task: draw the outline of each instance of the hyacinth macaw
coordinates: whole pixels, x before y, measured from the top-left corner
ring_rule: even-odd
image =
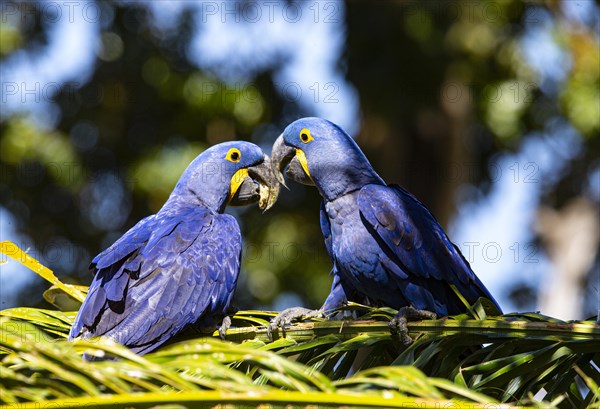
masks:
[[[406,319],[432,318],[464,312],[466,308],[451,287],[453,284],[471,305],[480,297],[485,297],[498,304],[472,270],[458,248],[451,242],[442,228],[427,208],[408,192],[399,186],[386,184],[373,168],[353,139],[335,124],[321,118],[304,118],[291,123],[274,143],[271,160],[280,181],[284,183],[281,171],[287,166],[286,175],[291,179],[304,184],[316,186],[323,199],[320,211],[320,223],[327,250],[333,262],[333,283],[331,291],[320,310],[312,311],[301,308],[293,308],[285,311],[273,320],[269,328],[273,330],[300,316],[316,316],[339,307],[349,300],[375,306],[387,306],[401,311],[390,323],[391,332],[399,332],[405,343],[410,343],[406,329]]]
[[[258,201],[260,208],[266,210],[275,203],[279,189],[279,184],[267,157],[258,146],[247,142],[234,141],[216,145],[206,150],[193,160],[179,180],[170,196],[158,213],[144,218],[107,249],[95,257],[90,266],[95,272],[95,276],[69,334],[69,339],[107,336],[141,354],[150,352],[189,326],[214,329],[216,323],[224,319],[220,330],[222,337],[230,323],[227,314],[236,285],[240,268],[241,236],[238,224],[234,217],[223,213],[227,205],[247,205]]]

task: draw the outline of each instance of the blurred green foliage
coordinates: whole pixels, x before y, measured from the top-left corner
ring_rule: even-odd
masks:
[[[488,163],[500,150],[515,149],[526,133],[542,129],[550,118],[563,115],[585,138],[585,149],[578,164],[567,171],[556,189],[543,199],[555,207],[580,194],[591,170],[598,165],[600,118],[599,38],[593,27],[565,18],[558,1],[537,4],[506,0],[494,2],[446,1],[381,2],[375,7],[367,2],[346,1],[346,45],[340,65],[346,70],[346,79],[358,90],[362,115],[358,142],[386,181],[402,184],[422,200],[445,225],[454,213],[457,188],[466,182],[481,186],[489,182]],[[102,26],[96,60],[90,78],[73,90],[63,89],[53,98],[60,110],[60,120],[55,129],[45,130],[20,115],[6,117],[0,125],[2,170],[1,203],[17,218],[17,229],[31,237],[40,249],[61,239],[76,244],[78,255],[49,264],[66,281],[88,284],[92,278],[86,269],[90,259],[140,219],[159,209],[187,164],[205,147],[230,139],[246,139],[268,148],[277,135],[290,120],[312,113],[277,92],[272,66],[241,82],[225,83],[213,72],[201,70],[188,61],[185,50],[193,32],[193,17],[184,11],[174,29],[164,34],[154,27],[150,13],[141,3],[103,3],[102,8],[114,17]],[[279,294],[298,295],[306,306],[319,307],[329,290],[331,264],[324,248],[318,222],[319,202],[318,192],[295,184],[290,192],[284,191],[276,208],[264,215],[255,208],[231,210],[241,221],[245,241],[243,273],[238,288],[237,305],[242,308],[270,306]],[[541,81],[524,56],[519,42],[532,17],[548,24],[559,45],[572,61],[565,80],[555,94],[541,92]],[[3,61],[22,50],[30,51],[45,41],[47,26],[40,23],[43,15],[33,13],[34,24],[21,24],[12,18],[0,26],[0,55]],[[475,164],[477,171],[451,180],[445,177],[455,163]],[[38,298],[40,282],[23,292],[21,305],[41,305]]]

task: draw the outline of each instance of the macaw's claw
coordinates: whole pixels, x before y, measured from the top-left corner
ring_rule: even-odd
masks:
[[[438,316],[434,313],[429,311],[416,309],[413,307],[409,306],[407,307],[402,307],[389,323],[390,332],[394,335],[398,335],[402,343],[406,346],[410,345],[413,341],[408,334],[407,322],[412,321],[417,321],[427,319],[436,319]]]
[[[325,315],[322,310],[313,310],[301,307],[293,307],[285,310],[280,313],[274,318],[272,319],[270,323],[267,327],[267,334],[268,338],[272,341],[272,332],[289,325],[294,321],[302,318],[306,319],[315,318],[323,318]]]
[[[225,316],[223,319],[222,323],[218,331],[221,339],[224,340],[226,339],[226,333],[227,331],[230,327],[232,322],[230,316]]]

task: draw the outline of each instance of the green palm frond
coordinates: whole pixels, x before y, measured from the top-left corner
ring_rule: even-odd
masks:
[[[332,407],[421,407],[466,406],[492,404],[496,407],[524,405],[569,408],[600,408],[600,328],[595,321],[566,322],[534,313],[495,315],[489,303],[482,300],[469,308],[469,313],[444,319],[408,323],[409,334],[416,341],[407,348],[389,333],[387,322],[397,311],[387,308],[374,308],[353,304],[345,309],[359,309],[362,314],[360,320],[318,320],[301,322],[275,333],[272,341],[266,335],[266,326],[276,312],[240,311],[233,318],[234,327],[227,332],[227,341],[221,341],[217,335],[200,337],[193,330],[174,343],[142,357],[108,339],[65,341],[76,312],[22,308],[0,311],[0,369],[2,373],[0,400],[7,404],[17,403],[26,407],[49,403],[59,407],[79,407],[93,403],[95,407],[153,407],[170,403],[185,407],[211,407],[222,403],[254,408],[260,404]],[[44,295],[60,300],[62,291],[69,292],[70,301],[87,292],[85,288],[63,285],[45,271],[45,275],[55,286]],[[83,353],[110,359],[90,362],[80,359]]]
[[[77,287],[72,285],[63,283],[54,275],[53,271],[43,265],[37,260],[18,247],[17,245],[10,241],[2,241],[0,244],[0,253],[9,257],[32,270],[43,278],[62,290],[67,294],[76,300],[81,303],[85,298],[85,294],[80,291]]]
[[[73,405],[101,401],[100,405],[109,407],[117,402],[134,404],[138,407],[151,406],[168,400],[209,404],[227,402],[248,404],[252,402],[275,403],[319,404],[332,407],[351,405],[382,407],[404,407],[408,403],[420,402],[426,407],[454,403],[495,402],[494,400],[442,379],[430,378],[414,367],[400,367],[374,368],[357,374],[342,381],[334,382],[314,368],[262,349],[255,343],[236,344],[208,338],[177,343],[142,357],[106,338],[69,342],[61,338],[50,338],[34,324],[2,317],[0,321],[0,345],[5,352],[2,362],[3,383],[0,395],[5,403],[33,401],[58,404],[69,402]],[[116,359],[100,361],[82,361],[82,352],[95,356]]]

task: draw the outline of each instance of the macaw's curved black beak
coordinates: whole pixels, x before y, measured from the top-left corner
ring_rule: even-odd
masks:
[[[285,180],[282,173],[283,169],[286,169],[286,176],[290,179],[302,184],[315,186],[311,177],[304,169],[300,160],[298,153],[299,150],[305,161],[305,157],[302,151],[291,146],[286,145],[281,134],[274,143],[271,154],[271,160],[273,167],[273,171],[280,183],[286,187]]]
[[[277,200],[280,189],[278,178],[274,173],[270,158],[266,155],[261,163],[247,168],[247,173],[239,186],[229,201],[229,205],[234,206],[245,206],[253,203],[258,202],[259,208],[266,211],[272,207]]]

